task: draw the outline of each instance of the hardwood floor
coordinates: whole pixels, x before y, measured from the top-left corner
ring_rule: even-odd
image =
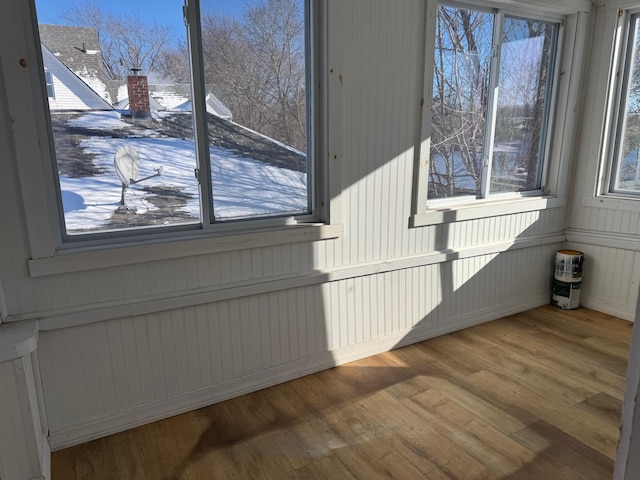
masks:
[[[53,480],[100,479],[325,479],[610,479],[613,470],[632,323],[582,308],[569,312],[547,306],[342,366],[212,406],[54,453],[52,460]]]

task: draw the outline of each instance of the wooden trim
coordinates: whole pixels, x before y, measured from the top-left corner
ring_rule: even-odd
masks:
[[[39,328],[36,321],[29,321],[0,325],[0,362],[5,362],[15,360],[27,356],[37,348]]]
[[[640,449],[640,414],[638,400],[640,392],[640,329],[634,327],[632,336],[626,378],[626,386],[621,419],[620,434],[613,478],[615,480],[632,480],[640,478],[640,457],[638,453]],[[640,316],[640,297],[635,315],[636,323]]]
[[[220,287],[197,289],[134,299],[127,301],[120,300],[85,306],[58,309],[8,317],[5,321],[10,322],[31,319],[38,319],[41,330],[45,331],[76,326],[114,319],[146,314],[260,294],[338,281],[370,275],[374,275],[468,258],[545,245],[562,244],[565,240],[564,234],[553,234],[518,238],[511,241],[437,252],[391,260],[385,260],[352,266],[309,272],[302,274],[269,277],[255,280],[224,284]]]
[[[566,234],[568,244],[582,244],[633,251],[640,251],[640,239],[635,235],[582,230],[572,229],[567,229]]]
[[[553,197],[519,197],[503,200],[493,200],[481,201],[471,204],[452,205],[430,208],[424,213],[414,215],[411,219],[411,226],[416,227],[442,224],[483,218],[500,216],[561,207],[565,206],[565,198]]]
[[[36,277],[82,271],[185,257],[292,243],[310,242],[337,238],[343,235],[344,227],[339,225],[298,224],[274,228],[230,233],[223,235],[199,235],[199,238],[175,239],[161,242],[141,241],[131,244],[91,247],[65,250],[47,258],[32,259],[28,261],[30,276]]]

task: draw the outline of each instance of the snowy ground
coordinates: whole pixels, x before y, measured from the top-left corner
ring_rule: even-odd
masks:
[[[120,206],[121,184],[115,172],[114,155],[120,146],[128,145],[136,149],[140,157],[139,179],[156,173],[154,169],[162,166],[162,175],[131,186],[125,194],[127,213],[142,216],[158,210],[156,199],[158,191],[165,189],[180,193],[182,204],[176,207],[184,217],[192,217],[198,223],[200,210],[198,188],[194,173],[196,165],[193,141],[163,136],[153,129],[132,128],[131,124],[122,121],[117,111],[87,113],[69,121],[68,125],[103,133],[128,129],[127,138],[117,138],[99,135],[81,141],[80,146],[86,154],[93,154],[93,164],[103,172],[99,175],[75,178],[60,174],[60,181],[67,232],[93,230],[108,226]],[[305,212],[307,206],[306,174],[274,166],[263,162],[240,156],[222,148],[210,147],[215,217],[223,220],[264,215]]]

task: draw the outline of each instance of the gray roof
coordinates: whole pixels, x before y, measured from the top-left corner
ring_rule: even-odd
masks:
[[[118,87],[122,82],[108,79],[106,75],[97,32],[95,28],[46,24],[39,24],[40,41],[47,47],[49,51],[73,72],[83,79],[91,77],[96,78],[105,85],[105,92],[96,92],[113,104],[118,100],[117,95]]]

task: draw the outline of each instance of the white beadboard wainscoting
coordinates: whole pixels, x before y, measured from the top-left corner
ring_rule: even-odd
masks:
[[[567,234],[567,245],[585,253],[585,257],[581,295],[581,305],[622,318],[629,320],[634,320],[640,282],[640,240],[636,235],[569,230]]]
[[[556,237],[550,237],[537,245],[466,257],[446,262],[384,270],[316,284],[145,314],[41,332],[38,354],[52,449],[59,449],[229,398],[340,364],[543,304],[548,303],[554,252],[563,245]]]

